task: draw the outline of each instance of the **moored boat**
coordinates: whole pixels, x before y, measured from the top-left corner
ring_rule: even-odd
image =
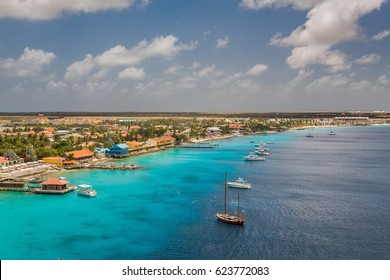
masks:
[[[226,173],[225,175],[224,194],[224,212],[222,213],[216,213],[216,218],[220,221],[224,223],[236,225],[243,225],[245,222],[245,218],[243,214],[241,213],[240,215],[240,199],[239,192],[237,193],[238,197],[238,206],[237,213],[231,213],[227,212],[226,206],[227,190]]]
[[[239,177],[236,181],[232,182],[227,182],[227,186],[231,188],[247,189],[251,189],[252,187],[251,183],[250,183],[246,180],[242,179],[244,178]]]
[[[253,153],[250,153],[249,155],[245,157],[245,160],[248,161],[265,161],[265,157],[260,156]]]
[[[335,132],[331,131],[327,134],[330,135],[335,135]]]
[[[93,189],[91,185],[81,184],[83,185],[78,185],[77,191],[76,189],[78,195],[86,197],[95,197],[97,195],[96,190]]]

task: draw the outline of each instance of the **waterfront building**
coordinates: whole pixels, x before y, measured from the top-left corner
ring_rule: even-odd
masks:
[[[108,153],[110,157],[116,158],[120,158],[129,156],[129,152],[128,147],[126,144],[118,144],[116,145],[115,145],[111,148],[110,149],[109,153]]]
[[[48,179],[42,182],[40,188],[35,190],[34,192],[38,193],[49,194],[64,194],[66,193],[74,190],[74,186],[72,186],[68,185],[69,182],[60,178],[48,178]]]
[[[24,162],[25,161],[21,158],[13,160],[10,159],[2,156],[0,156],[0,166],[12,166],[10,165],[20,164]]]
[[[132,155],[140,153],[143,149],[144,148],[143,143],[136,141],[127,141],[126,144],[128,147],[129,153]]]
[[[87,149],[83,149],[85,150],[79,150],[67,152],[65,154],[67,158],[72,157],[71,155],[73,155],[73,159],[79,161],[77,162],[82,162],[89,161],[93,159],[94,153],[91,151]]]
[[[157,148],[158,141],[154,140],[156,139],[151,138],[149,139],[145,142],[145,145],[146,151],[156,151],[158,147]]]
[[[160,148],[173,147],[173,146],[175,143],[175,138],[171,136],[165,136],[161,137],[156,137],[151,139],[155,141],[156,141],[156,147]]]
[[[10,165],[10,160],[8,158],[1,156],[0,157],[0,166],[6,166]]]
[[[56,157],[48,157],[42,158],[43,162],[47,164],[52,164],[56,165],[61,168],[63,167],[63,163],[65,160],[64,158],[59,156],[54,156]]]
[[[103,158],[107,156],[109,154],[110,150],[111,149],[105,148],[96,148],[95,151],[95,157],[98,158]]]

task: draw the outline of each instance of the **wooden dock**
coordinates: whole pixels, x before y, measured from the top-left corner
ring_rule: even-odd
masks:
[[[44,190],[37,188],[33,190],[34,193],[43,194],[49,194],[62,195],[75,190],[75,186],[70,186],[65,189],[61,190]]]

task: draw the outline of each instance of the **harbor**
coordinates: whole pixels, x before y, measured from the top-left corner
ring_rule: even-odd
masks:
[[[56,259],[60,254],[62,259],[149,259],[314,259],[386,259],[390,257],[388,250],[390,231],[386,217],[389,210],[388,167],[390,159],[387,140],[390,134],[389,127],[341,127],[332,129],[337,135],[328,136],[329,129],[316,129],[314,139],[305,138],[306,132],[298,130],[267,136],[258,135],[234,138],[218,141],[219,147],[209,150],[171,149],[162,153],[152,153],[138,156],[136,162],[143,167],[136,172],[115,170],[83,169],[63,172],[55,176],[63,176],[73,185],[90,184],[96,191],[98,196],[86,199],[74,191],[64,195],[31,194],[27,192],[1,192],[0,225],[8,230],[0,231],[1,248],[0,257],[4,259]],[[241,177],[251,183],[251,189],[227,188],[227,209],[234,211],[238,208],[238,192],[240,192],[240,209],[245,215],[245,225],[240,227],[219,222],[214,215],[224,210],[224,175],[226,171],[230,183]],[[264,162],[248,162],[243,159],[261,140],[274,142],[268,159]],[[376,143],[367,154],[367,143]],[[42,246],[42,232],[46,233],[45,246]],[[130,164],[130,157],[120,162]]]

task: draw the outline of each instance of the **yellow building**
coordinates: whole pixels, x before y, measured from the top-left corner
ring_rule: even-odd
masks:
[[[47,164],[54,164],[61,168],[63,167],[63,164],[64,158],[60,157],[61,156],[58,156],[54,157],[48,157],[42,158],[43,162]]]

